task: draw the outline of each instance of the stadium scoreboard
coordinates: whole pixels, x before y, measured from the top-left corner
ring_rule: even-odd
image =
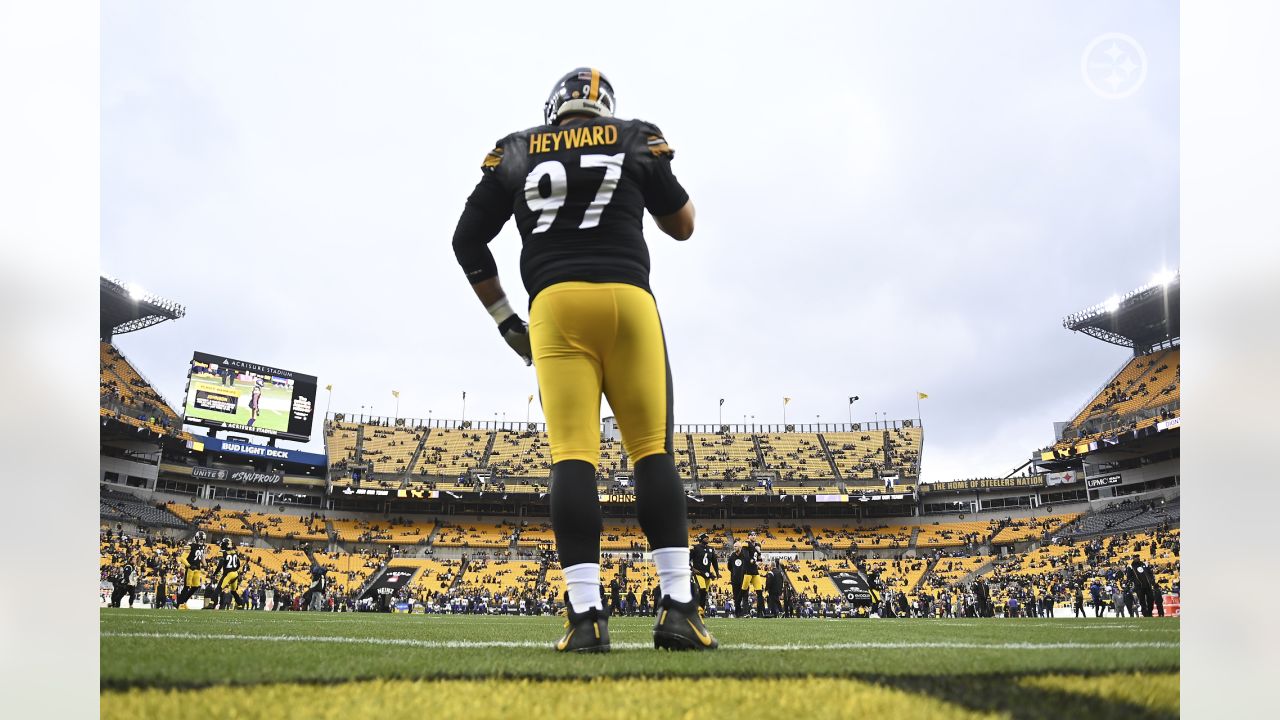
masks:
[[[216,429],[229,429],[302,442],[308,441],[312,431],[317,385],[317,377],[197,351],[192,356],[184,405],[184,423]]]

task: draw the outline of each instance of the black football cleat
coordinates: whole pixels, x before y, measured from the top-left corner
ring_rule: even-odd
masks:
[[[555,645],[555,650],[562,652],[595,653],[605,653],[610,651],[610,639],[608,629],[608,613],[607,606],[602,609],[590,608],[580,613],[575,612],[566,591],[565,596],[566,611],[565,634]]]
[[[670,596],[663,596],[659,606],[657,623],[654,628],[654,646],[659,649],[678,650],[715,650],[718,646],[718,642],[711,634],[703,623],[701,612],[696,599],[686,603],[675,602]]]

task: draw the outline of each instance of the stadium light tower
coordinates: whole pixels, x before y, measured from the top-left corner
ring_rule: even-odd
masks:
[[[1119,295],[1113,295],[1104,302],[1104,309],[1110,313],[1114,313],[1119,307],[1121,301]]]

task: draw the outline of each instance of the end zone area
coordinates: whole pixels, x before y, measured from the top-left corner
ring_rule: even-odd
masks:
[[[102,610],[101,619],[102,718],[200,710],[217,717],[468,717],[572,718],[580,711],[592,717],[703,716],[731,713],[746,717],[845,717],[876,711],[892,717],[1177,717],[1180,623],[1175,619],[999,620],[711,620],[723,648],[713,653],[668,653],[652,649],[650,617],[614,618],[609,622],[614,651],[604,656],[562,656],[549,649],[563,626],[559,617],[439,616],[365,614]]]

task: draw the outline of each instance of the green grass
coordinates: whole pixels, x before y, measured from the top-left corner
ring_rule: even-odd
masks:
[[[886,712],[893,716],[1108,717],[1176,717],[1180,626],[1177,619],[1001,620],[713,620],[708,623],[723,645],[714,653],[668,653],[652,649],[650,618],[614,618],[609,625],[615,649],[606,656],[561,656],[549,649],[561,630],[560,618],[476,617],[358,614],[103,610],[101,618],[101,676],[104,716],[157,716],[175,704],[198,702],[216,715],[289,717],[364,716],[391,697],[400,698],[382,714],[415,698],[430,698],[473,718],[486,715],[467,705],[478,695],[495,714],[508,702],[533,719],[568,695],[579,699],[662,696],[672,714],[698,716],[699,703],[714,702],[717,714],[733,708],[752,716],[846,716],[850,712]],[[610,713],[630,707],[632,719],[655,707],[653,698],[635,705],[608,699]]]

